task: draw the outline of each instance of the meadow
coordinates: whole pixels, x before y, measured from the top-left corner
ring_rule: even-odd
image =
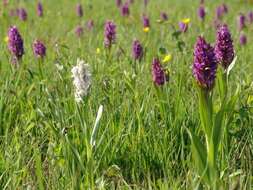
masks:
[[[240,0],[208,0],[204,1],[192,0],[136,0],[128,2],[129,12],[122,13],[122,7],[127,0],[117,7],[115,0],[40,0],[44,15],[39,15],[37,8],[38,1],[26,0],[2,0],[0,7],[0,189],[88,189],[92,190],[115,189],[149,190],[188,189],[253,189],[253,49],[252,40],[253,24],[248,17],[249,12],[253,10],[253,2]],[[209,56],[203,58],[203,63],[217,63],[216,79],[210,79],[213,85],[205,86],[203,81],[198,81],[193,73],[193,68],[197,69],[196,63],[198,35],[204,37],[207,42],[215,47],[219,25],[226,24],[229,29],[233,43],[234,55],[229,63],[230,67],[223,71],[223,67]],[[17,44],[10,34],[10,29],[15,25],[23,41],[23,50],[22,55],[16,53]],[[80,64],[87,68],[89,84],[76,80],[75,72]],[[143,52],[139,60],[134,56],[133,43],[136,38],[140,42]],[[43,42],[47,52],[34,52],[35,39]],[[217,7],[225,5],[227,10],[217,19]],[[205,16],[201,19],[197,9],[202,6],[205,10]],[[240,13],[246,16],[245,26],[238,20]],[[115,24],[116,29],[105,27],[109,20]],[[20,8],[24,8],[27,15],[20,16]],[[149,20],[149,26],[145,25],[144,13]],[[185,24],[186,30],[179,27],[178,22]],[[161,17],[161,12],[167,13],[168,18]],[[160,63],[154,68],[155,57]],[[200,51],[212,51],[204,46]],[[79,2],[83,11],[76,10]],[[242,42],[242,35],[248,39]],[[201,99],[204,92],[207,98]]]

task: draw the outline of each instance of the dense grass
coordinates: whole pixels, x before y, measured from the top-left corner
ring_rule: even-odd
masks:
[[[191,189],[195,188],[198,181],[191,155],[190,142],[186,129],[191,127],[197,134],[200,130],[196,88],[191,69],[194,44],[198,35],[203,35],[213,44],[215,40],[215,30],[212,23],[216,6],[222,1],[206,1],[208,12],[204,24],[199,21],[196,14],[198,0],[153,0],[145,10],[141,0],[136,0],[131,9],[131,18],[122,18],[113,0],[109,2],[98,0],[83,1],[84,17],[80,19],[75,14],[76,1],[62,0],[44,0],[44,18],[38,18],[35,11],[36,1],[18,1],[12,1],[7,9],[1,6],[0,29],[0,157],[0,189]],[[240,98],[236,105],[229,129],[229,136],[223,143],[221,154],[223,178],[229,186],[239,183],[242,189],[252,189],[253,163],[253,91],[252,37],[253,25],[249,25],[245,32],[249,42],[245,47],[240,47],[238,42],[239,34],[236,28],[236,18],[239,12],[247,12],[252,4],[236,0],[229,0],[229,13],[223,18],[231,30],[238,59],[231,75],[229,93],[233,95],[238,85],[240,89]],[[71,73],[71,69],[76,63],[77,58],[82,58],[92,66],[92,87],[89,95],[82,104],[75,104]],[[169,66],[170,70],[170,82],[160,89],[154,86],[151,75],[151,63],[154,56],[159,55],[159,47],[164,47],[172,53],[173,59]],[[4,40],[10,25],[17,25],[24,39],[25,47],[25,55],[19,68],[14,68],[9,62],[10,56]],[[103,26],[107,19],[114,20],[117,25],[117,44],[113,46],[111,58],[107,56],[103,44]],[[145,58],[138,66],[137,76],[133,75],[131,52],[131,43],[136,37],[145,45]],[[47,47],[47,57],[42,63],[42,73],[39,72],[39,64],[32,54],[31,44],[37,38],[42,39]],[[172,25],[177,28],[178,21],[186,17],[192,18],[189,31],[176,39],[171,35],[175,32]],[[92,150],[90,140],[99,105],[103,105],[104,109],[96,141],[96,145]],[[26,7],[28,12],[28,22],[22,22],[17,18],[8,16],[8,9],[18,6]],[[84,24],[89,19],[93,19],[95,23],[94,29],[86,32],[80,40],[73,31],[78,24]],[[151,17],[151,28],[149,33],[143,33],[141,18],[143,11]],[[170,24],[160,24],[155,21],[159,18],[160,11],[168,11]],[[62,71],[57,69],[56,64],[63,65]],[[182,49],[178,49],[178,43],[183,43]],[[96,53],[97,48],[101,48],[101,54]]]

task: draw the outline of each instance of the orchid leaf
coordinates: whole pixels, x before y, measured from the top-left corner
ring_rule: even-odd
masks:
[[[190,130],[192,129],[187,129],[189,135],[192,143],[191,146],[193,155],[192,153],[192,155],[199,174],[204,180],[208,180],[209,178],[207,170],[207,151],[204,145],[199,138],[199,137],[194,134],[195,133]]]
[[[218,113],[216,114],[215,119],[213,130],[213,135],[214,151],[215,151],[214,154],[215,156],[217,153],[217,152],[220,142],[220,140],[222,136],[224,120],[225,110],[225,105],[222,105],[222,106]]]

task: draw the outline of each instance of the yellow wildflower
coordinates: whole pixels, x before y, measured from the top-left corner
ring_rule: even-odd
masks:
[[[189,24],[190,22],[190,18],[185,18],[181,20],[183,21],[182,22],[185,24]]]
[[[145,33],[149,32],[150,28],[148,27],[144,27],[143,30]]]
[[[167,54],[162,61],[163,63],[170,62],[172,58],[172,55],[171,54]]]

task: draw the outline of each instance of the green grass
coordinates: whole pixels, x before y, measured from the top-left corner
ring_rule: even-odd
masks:
[[[53,0],[43,1],[45,16],[41,19],[36,16],[35,8],[36,2],[24,1],[11,1],[9,8],[15,7],[19,4],[27,8],[28,14],[28,22],[22,22],[18,18],[8,17],[8,9],[0,8],[2,15],[0,19],[0,166],[0,189],[163,189],[194,189],[198,183],[198,178],[191,155],[190,140],[186,129],[190,128],[201,136],[197,94],[191,68],[193,57],[193,48],[197,35],[204,35],[212,45],[215,41],[215,30],[212,24],[215,8],[222,2],[217,0],[205,2],[208,12],[204,25],[200,23],[196,14],[199,1],[187,0],[151,0],[146,11],[151,19],[151,28],[148,34],[143,33],[141,15],[145,11],[141,0],[136,0],[132,6],[130,19],[122,18],[113,1],[107,2],[102,0],[82,1],[85,16],[81,19],[75,16],[75,6],[78,1],[62,0]],[[245,32],[249,43],[244,47],[240,47],[238,42],[239,34],[236,28],[236,17],[240,11],[246,13],[252,4],[237,0],[229,0],[229,14],[223,18],[231,30],[238,59],[231,73],[229,94],[235,93],[236,86],[240,85],[240,97],[231,119],[228,141],[223,144],[224,149],[219,157],[222,161],[223,178],[227,185],[240,184],[240,189],[253,189],[253,90],[252,37],[253,25],[249,25]],[[77,105],[75,101],[71,75],[71,70],[79,56],[92,66],[92,87],[83,104]],[[164,47],[172,53],[174,59],[170,64],[170,81],[162,88],[156,88],[152,82],[151,71],[152,58],[158,54],[160,47]],[[10,25],[17,25],[24,39],[25,53],[20,67],[16,69],[9,63],[10,55],[4,39]],[[172,35],[174,31],[170,25],[156,23],[161,10],[168,12],[172,24],[176,27],[179,20],[185,17],[191,17],[191,25],[188,32],[177,39],[186,44],[180,52],[177,41]],[[113,46],[111,59],[107,59],[103,43],[103,26],[106,19],[113,19],[117,25],[117,43]],[[133,77],[131,53],[131,45],[134,38],[139,39],[146,48],[144,60],[138,65],[137,76]],[[31,45],[36,38],[42,39],[47,47],[47,56],[42,65],[42,74],[39,73],[39,65],[32,52]],[[99,105],[105,106],[100,123],[95,147],[91,149],[90,140]],[[94,31],[86,31],[80,40],[75,36],[74,29],[79,23],[84,24],[89,19],[93,19],[95,23]],[[63,70],[57,70],[56,63],[63,65]],[[96,48],[101,48],[101,54],[96,54]],[[215,88],[214,100],[219,89]]]

